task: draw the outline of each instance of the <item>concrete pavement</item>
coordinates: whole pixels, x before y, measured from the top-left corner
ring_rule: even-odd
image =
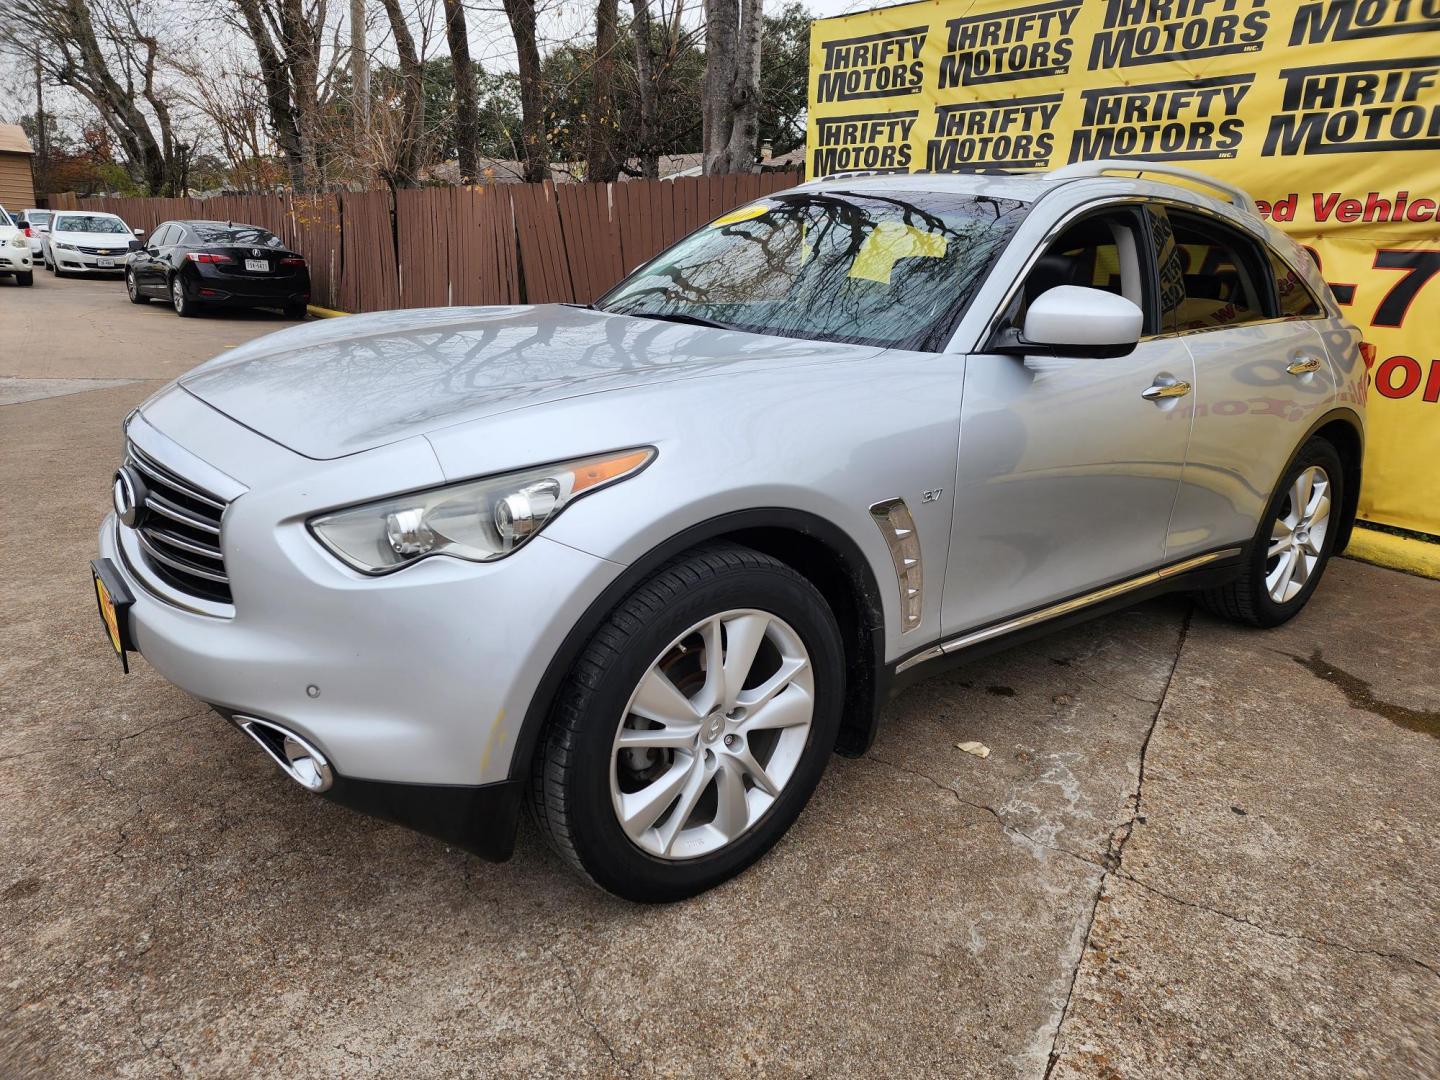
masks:
[[[287,324],[269,316],[190,319],[129,306],[118,283],[40,279],[27,291],[0,281],[0,401],[0,609],[0,1076],[512,1076],[1420,1077],[1440,1075],[1440,689],[1440,584],[1340,560],[1305,613],[1278,632],[1247,632],[1209,618],[1180,597],[1144,605],[913,687],[890,705],[876,747],[861,761],[837,759],[793,833],[741,879],[687,904],[643,909],[612,900],[574,881],[526,826],[515,859],[499,867],[304,795],[231,728],[139,663],[125,679],[102,641],[86,569],[120,449],[119,420],[162,381],[232,344]],[[992,748],[985,760],[954,748],[969,739]],[[109,386],[36,380],[136,380]]]

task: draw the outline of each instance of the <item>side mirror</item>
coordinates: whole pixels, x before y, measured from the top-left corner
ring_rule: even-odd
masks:
[[[1138,343],[1143,329],[1143,314],[1140,308],[1126,298],[1098,289],[1076,286],[1058,286],[1044,292],[1029,305],[1022,332],[1011,329],[998,333],[986,350],[1013,355],[1043,354],[1064,357],[1091,358],[1110,358],[1129,355]]]
[[[135,236],[139,237],[144,235],[145,231],[143,228],[134,228],[133,232]]]
[[[142,246],[138,240],[130,240],[128,243],[128,250],[133,252],[141,250]]]

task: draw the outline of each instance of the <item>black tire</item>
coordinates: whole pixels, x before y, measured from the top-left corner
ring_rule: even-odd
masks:
[[[573,869],[596,885],[628,900],[667,903],[695,895],[734,877],[766,853],[787,830],[807,803],[832,753],[839,728],[844,690],[843,646],[834,617],[821,595],[805,578],[775,559],[736,544],[715,544],[691,551],[664,565],[616,608],[593,636],[562,687],[536,753],[532,777],[532,810],[542,832]],[[810,657],[815,692],[810,731],[789,780],[764,815],[738,837],[712,853],[681,861],[667,860],[646,852],[625,834],[616,816],[609,791],[613,741],[631,695],[649,668],[676,637],[707,616],[738,608],[754,608],[779,617],[797,633]]]
[[[34,276],[33,271],[18,272],[13,275],[17,286],[25,287],[33,286]]]
[[[150,304],[150,298],[140,293],[138,284],[132,271],[126,270],[124,276],[125,283],[130,303],[138,305],[146,305]]]
[[[1343,461],[1332,443],[1316,436],[1306,443],[1282,478],[1263,516],[1240,575],[1227,585],[1197,593],[1197,600],[1211,613],[1235,622],[1263,628],[1275,627],[1294,617],[1306,604],[1323,576],[1341,529],[1341,514],[1345,501],[1345,477]],[[1289,509],[1291,487],[1302,472],[1313,467],[1323,468],[1330,485],[1330,518],[1317,563],[1299,592],[1285,602],[1278,602],[1271,596],[1266,583],[1267,574],[1276,561],[1268,555],[1274,525]]]
[[[189,318],[196,317],[200,312],[200,305],[185,295],[184,289],[178,276],[173,276],[170,281],[171,305],[177,315],[182,318]]]
[[[287,319],[298,320],[302,320],[306,318],[308,314],[308,307],[305,303],[287,304],[283,309],[283,314]]]

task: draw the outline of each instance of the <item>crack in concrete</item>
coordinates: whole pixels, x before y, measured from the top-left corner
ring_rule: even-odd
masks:
[[[1041,1080],[1049,1080],[1061,1057],[1058,1047],[1064,1024],[1068,1018],[1078,977],[1091,936],[1106,883],[1111,875],[1120,873],[1124,849],[1141,814],[1148,751],[1166,704],[1188,635],[1194,611],[1193,604],[1187,611],[1179,632],[1172,664],[1139,750],[1136,788],[1130,798],[1132,805],[1129,820],[1113,831],[1105,859],[1106,866],[1100,876],[1072,971],[1069,985],[1051,1041],[1051,1047]]]
[[[551,951],[563,976],[573,1003],[573,1012],[589,1029],[603,1047],[615,1067],[624,1077],[632,1076],[631,1068],[620,1056],[611,1041],[598,1024],[586,1014],[576,983],[573,970],[560,956],[556,947],[552,944]]]
[[[923,780],[954,797],[959,803],[989,814],[1004,832],[1018,837],[1036,847],[1072,858],[1101,870],[1107,869],[1104,864],[1072,850],[1040,840],[1008,821],[992,806],[965,798],[952,784],[947,784],[921,770],[875,755],[872,751],[865,758]]]
[[[1338,949],[1358,955],[1366,955],[1397,962],[1413,964],[1440,980],[1440,968],[1406,954],[1360,947],[1344,942],[1318,936],[1291,932],[1257,922],[1245,916],[1216,908],[1201,902],[1179,896],[1121,870],[1117,869],[1114,875],[1166,901],[1195,910],[1214,915],[1245,926],[1264,934],[1285,940],[1298,941]]]
[[[176,1075],[183,1075],[183,1070],[178,1062],[169,1050],[165,1047],[163,1038],[157,1038],[153,1045],[147,1041],[143,1032],[144,1022],[137,1003],[133,999],[128,1003],[134,1022],[134,1034],[143,1047],[152,1055],[157,1054],[163,1057]]]

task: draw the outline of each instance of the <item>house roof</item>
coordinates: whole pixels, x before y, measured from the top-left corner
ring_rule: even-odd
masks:
[[[28,155],[33,153],[32,147],[23,129],[17,125],[0,124],[0,152],[24,153]]]

